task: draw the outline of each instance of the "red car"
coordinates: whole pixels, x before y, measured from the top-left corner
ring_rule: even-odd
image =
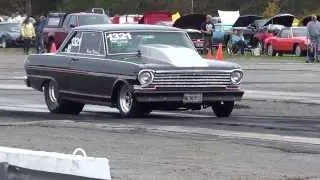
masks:
[[[284,28],[275,36],[267,38],[265,41],[264,47],[265,47],[269,56],[274,56],[278,53],[280,56],[285,53],[291,54],[295,54],[296,56],[300,56],[304,55],[307,51],[308,44],[307,37],[307,28],[305,27],[292,27],[288,28]]]
[[[48,50],[53,42],[55,43],[57,47],[59,47],[67,36],[71,30],[73,28],[79,26],[85,25],[106,24],[111,24],[111,22],[108,16],[103,14],[91,13],[74,13],[70,14],[62,13],[50,13],[48,16],[45,28],[43,33],[44,41],[45,45]]]

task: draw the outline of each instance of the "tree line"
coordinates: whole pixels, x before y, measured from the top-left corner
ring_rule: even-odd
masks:
[[[50,11],[60,11],[73,12],[84,11],[92,8],[93,7],[101,7],[103,8],[112,15],[117,14],[140,14],[146,11],[157,10],[161,10],[173,12],[179,12],[182,14],[188,14],[193,11],[195,13],[206,13],[214,15],[217,15],[217,10],[240,10],[241,14],[252,14],[263,15],[271,1],[277,5],[276,10],[282,13],[291,13],[299,17],[300,17],[314,13],[320,13],[319,0],[193,0],[193,9],[191,8],[192,0],[31,0],[32,8],[32,15],[36,15],[45,14]],[[10,15],[12,13],[17,11],[21,13],[27,12],[26,5],[28,0],[0,0],[0,14]]]

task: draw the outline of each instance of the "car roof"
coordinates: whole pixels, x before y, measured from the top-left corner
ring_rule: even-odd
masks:
[[[104,24],[102,25],[90,25],[80,26],[73,29],[78,30],[87,30],[106,31],[124,31],[133,30],[131,31],[138,30],[146,30],[146,31],[150,30],[171,31],[184,32],[184,30],[172,27],[157,25],[152,25],[134,24]]]
[[[84,12],[80,12],[78,13],[71,13],[68,15],[74,15],[78,16],[89,15],[102,16],[108,16],[105,14],[92,13]]]

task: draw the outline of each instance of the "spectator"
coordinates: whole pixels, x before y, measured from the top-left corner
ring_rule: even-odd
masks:
[[[24,52],[27,56],[29,53],[29,52],[31,44],[32,39],[35,38],[35,30],[33,24],[30,22],[29,17],[27,17],[22,24],[21,29],[21,35],[24,41]]]
[[[240,30],[234,29],[232,34],[231,36],[232,40],[231,38],[232,46],[232,51],[233,53],[237,53],[240,49],[241,54],[244,55],[245,47],[246,45],[245,40],[243,34]]]
[[[309,61],[307,62],[311,62],[318,61],[319,50],[320,42],[320,23],[317,19],[317,16],[313,15],[315,16],[312,16],[312,20],[307,24],[308,36],[311,42],[311,46],[310,50]]]
[[[35,45],[37,52],[37,54],[44,53],[44,46],[43,31],[45,24],[46,19],[45,16],[40,16],[38,21],[36,23],[36,36]]]
[[[201,26],[201,31],[203,35],[204,39],[204,44],[203,49],[204,47],[203,52],[206,53],[209,48],[212,53],[213,43],[213,37],[214,25],[212,21],[212,17],[209,15],[206,16],[206,20]]]

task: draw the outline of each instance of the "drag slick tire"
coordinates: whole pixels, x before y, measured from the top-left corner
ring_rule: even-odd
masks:
[[[127,85],[123,85],[123,86],[119,88],[119,90],[117,100],[117,105],[120,112],[121,117],[126,118],[138,117],[142,117],[146,116],[150,114],[152,110],[142,105],[141,103],[137,102],[136,98],[134,96],[132,89]]]
[[[48,81],[50,82],[45,83],[44,88],[44,95],[46,103],[48,108],[51,113],[62,114],[69,114],[78,115],[82,110],[84,106],[84,104],[70,101],[60,99],[59,96],[58,87],[57,83],[53,81]]]
[[[221,118],[228,117],[230,116],[233,110],[234,106],[234,101],[217,101],[219,102],[215,102],[212,106],[212,108],[216,116],[217,117]]]

